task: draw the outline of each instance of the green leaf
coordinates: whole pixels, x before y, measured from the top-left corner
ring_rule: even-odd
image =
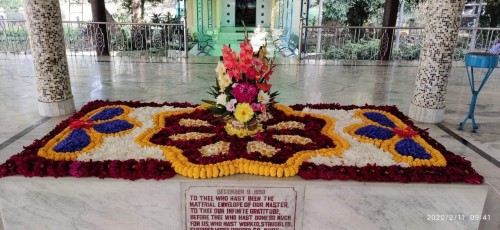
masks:
[[[202,102],[212,105],[216,105],[216,102],[215,101],[205,100],[201,100]]]

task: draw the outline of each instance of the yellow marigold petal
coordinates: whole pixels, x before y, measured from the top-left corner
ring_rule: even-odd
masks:
[[[259,173],[258,174],[262,176],[263,174],[264,176],[265,166],[261,165],[260,165],[259,168]]]
[[[249,163],[247,162],[245,162],[244,167],[244,171],[245,173],[249,173],[250,169],[249,171]]]
[[[270,169],[270,174],[273,178],[274,177],[278,174],[277,173],[276,171],[277,171],[275,167],[273,165]]]
[[[258,175],[259,173],[259,166],[257,165],[253,165],[253,166],[252,170],[253,168],[252,172],[254,175]]]
[[[197,179],[200,178],[200,171],[199,167],[194,167],[193,172],[193,178]]]
[[[290,177],[291,173],[290,175],[290,169],[289,168],[285,168],[284,171],[285,178],[286,177]]]
[[[284,171],[282,167],[279,167],[277,171],[277,172],[276,176],[279,177],[283,177]]]
[[[270,167],[269,166],[265,166],[264,172],[264,176],[269,176],[270,174]]]
[[[213,166],[213,171],[212,176],[215,178],[219,176],[219,168],[217,166]]]
[[[186,167],[182,168],[182,172],[181,175],[186,176],[188,176],[188,169],[189,168]]]
[[[229,167],[225,165],[220,165],[219,168],[219,175],[221,176],[228,176],[230,174],[229,171]],[[222,172],[222,175],[221,174]]]
[[[212,171],[211,167],[207,167],[206,170],[206,177],[208,178],[212,178],[213,169]]]

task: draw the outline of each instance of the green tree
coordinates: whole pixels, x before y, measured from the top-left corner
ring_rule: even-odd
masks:
[[[0,8],[4,8],[6,11],[7,12],[18,12],[19,8],[24,6],[23,5],[22,0],[0,0]]]
[[[323,13],[323,17],[325,21],[332,21],[341,22],[345,23],[350,26],[361,26],[377,11],[382,8],[384,0],[354,0],[350,1],[342,0],[324,0]]]
[[[380,21],[384,13],[383,11],[385,0],[324,0],[323,11],[323,20],[328,21],[332,21],[344,23],[350,26],[361,26],[365,23],[371,18],[378,18]],[[426,0],[406,0],[405,4],[405,8],[415,9],[419,2],[422,2]],[[401,1],[399,0],[392,0],[395,1]],[[492,0],[497,1],[499,0]]]
[[[484,10],[484,14],[480,16],[480,25],[483,27],[492,27],[492,28],[500,26],[500,0],[484,0],[487,4]]]
[[[343,22],[347,20],[347,13],[351,5],[351,1],[335,0],[324,0],[323,4],[323,20],[328,21],[330,21]]]
[[[123,0],[122,2],[122,6],[129,11],[132,15],[132,21],[133,23],[137,23],[141,22],[144,18],[144,15],[145,3],[148,2],[152,3],[153,5],[156,4],[161,3],[165,0]]]

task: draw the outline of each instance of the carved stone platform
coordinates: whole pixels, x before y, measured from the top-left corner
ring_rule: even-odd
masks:
[[[103,180],[92,178],[33,178],[9,177],[0,179],[0,210],[5,229],[162,229],[325,229],[337,229],[341,226],[352,229],[478,229],[480,220],[470,220],[470,215],[481,215],[489,187],[483,185],[443,184],[364,183],[349,181],[306,181],[298,177],[281,179],[244,175],[236,175],[228,177],[206,180],[196,180],[177,176],[171,179],[160,181],[139,180],[131,181],[112,179]],[[450,215],[444,218],[456,218],[453,220],[440,220],[441,215]],[[249,227],[240,226],[240,222],[250,222]],[[223,199],[227,199],[228,203],[222,204]],[[195,201],[203,201],[204,203],[190,203]],[[255,227],[259,222],[261,227]]]

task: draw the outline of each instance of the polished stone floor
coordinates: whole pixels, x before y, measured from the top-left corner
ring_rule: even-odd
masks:
[[[124,59],[116,58],[99,60],[86,57],[68,57],[73,94],[78,109],[90,100],[103,99],[115,100],[166,101],[186,101],[200,104],[200,99],[207,98],[207,89],[215,80],[215,59],[205,59],[191,58],[188,62],[176,60],[168,62],[148,63],[138,59]],[[416,67],[388,65],[359,65],[345,66],[307,64],[284,64],[278,65],[271,81],[275,89],[280,91],[279,101],[286,104],[305,103],[324,103],[392,105],[398,106],[402,112],[407,114],[414,87]],[[494,219],[488,222],[481,222],[481,229],[500,229],[500,223],[500,135],[500,69],[496,69],[479,96],[476,109],[476,120],[481,125],[477,133],[471,133],[470,122],[463,131],[456,130],[469,108],[471,94],[464,67],[454,67],[449,81],[446,99],[446,118],[440,125],[416,124],[420,127],[428,128],[432,136],[454,153],[464,156],[472,162],[474,168],[485,177],[490,189],[483,214],[491,214]],[[38,115],[35,76],[31,58],[23,56],[0,56],[0,162],[4,161],[10,156],[20,151],[22,147],[43,136],[65,117],[45,119]]]

